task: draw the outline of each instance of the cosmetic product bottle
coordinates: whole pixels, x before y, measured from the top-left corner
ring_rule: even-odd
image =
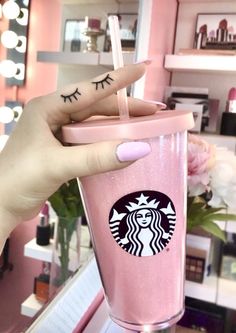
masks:
[[[222,113],[221,128],[220,133],[224,135],[228,135],[235,136],[236,134],[236,88],[234,87],[233,86],[230,90],[228,95],[228,99],[226,105],[226,111]]]
[[[80,32],[77,28],[74,33],[74,35],[71,41],[71,52],[79,52],[81,47]]]
[[[39,276],[34,279],[34,293],[37,299],[42,302],[47,302],[49,298],[49,291],[50,273],[50,263],[46,262],[43,262],[42,267],[42,272]]]
[[[44,246],[49,245],[50,241],[51,229],[49,222],[49,210],[48,205],[46,202],[45,204],[39,216],[40,216],[40,221],[38,227],[37,225],[36,238],[36,243],[39,245]]]

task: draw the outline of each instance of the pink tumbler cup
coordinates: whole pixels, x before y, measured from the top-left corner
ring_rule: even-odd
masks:
[[[185,246],[186,224],[187,174],[187,130],[193,127],[193,118],[191,112],[183,111],[163,111],[150,116],[131,118],[125,121],[118,119],[111,119],[93,120],[64,126],[63,131],[64,142],[75,144],[85,144],[99,141],[123,139],[138,140],[148,142],[152,150],[150,154],[124,169],[84,177],[78,180],[81,193],[83,199],[91,233],[94,250],[102,281],[109,310],[109,314],[114,322],[127,329],[141,331],[148,331],[166,328],[177,322],[184,313]]]

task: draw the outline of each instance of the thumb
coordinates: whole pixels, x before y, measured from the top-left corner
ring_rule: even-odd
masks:
[[[81,177],[123,168],[129,165],[133,162],[147,155],[151,152],[151,148],[149,144],[145,142],[135,141],[122,142],[118,141],[112,141],[108,142],[102,142],[79,146],[63,147],[57,148],[59,149],[55,154],[56,161],[54,165],[57,165],[57,178],[63,182],[76,177]],[[52,173],[55,177],[55,168]]]

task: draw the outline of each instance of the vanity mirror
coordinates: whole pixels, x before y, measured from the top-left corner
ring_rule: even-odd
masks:
[[[2,7],[2,11],[3,17],[9,21],[8,30],[1,32],[1,42],[3,46],[7,49],[6,55],[6,59],[2,60],[1,65],[0,71],[3,76],[6,77],[6,85],[11,86],[20,86],[24,85],[25,77],[26,66],[27,52],[27,43],[29,14],[30,0],[8,0],[3,3]]]

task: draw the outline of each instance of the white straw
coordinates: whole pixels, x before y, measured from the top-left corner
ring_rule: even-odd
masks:
[[[112,52],[113,59],[114,69],[117,69],[124,66],[122,51],[121,45],[120,34],[119,21],[117,16],[109,16],[108,20],[111,40]],[[117,92],[118,106],[119,111],[120,119],[123,120],[129,119],[129,114],[127,96],[127,92],[126,88],[122,88]]]

